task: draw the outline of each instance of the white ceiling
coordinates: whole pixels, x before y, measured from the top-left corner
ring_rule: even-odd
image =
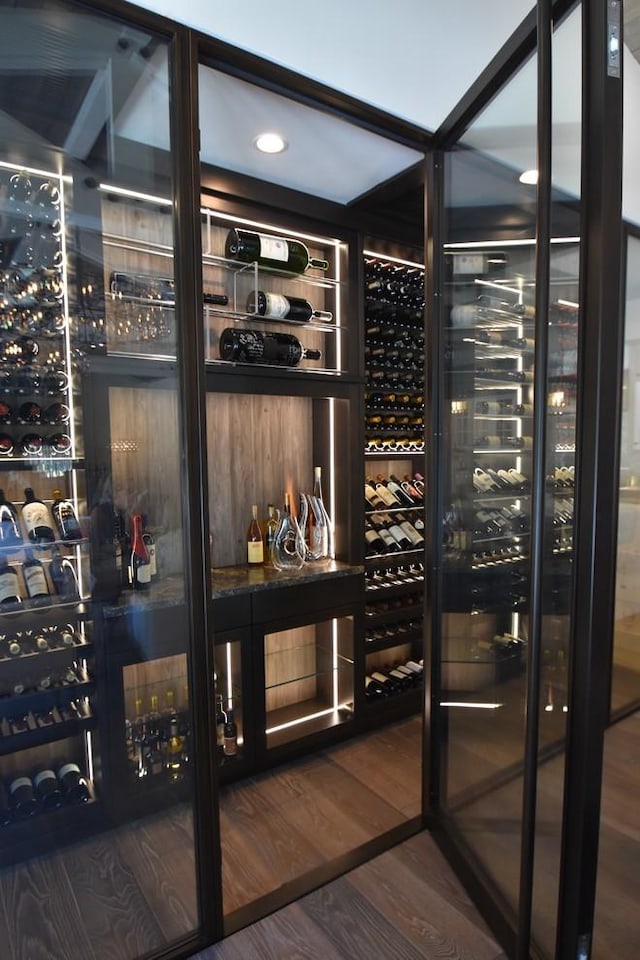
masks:
[[[137,5],[157,12],[279,64],[432,131],[437,128],[536,3],[531,0],[393,0],[323,0],[317,4],[288,0],[242,0],[241,4],[222,0],[188,0],[180,5],[171,0],[138,0]]]

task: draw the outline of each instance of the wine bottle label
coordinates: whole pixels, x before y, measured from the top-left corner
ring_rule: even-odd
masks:
[[[149,562],[145,562],[137,564],[135,571],[135,579],[141,584],[148,584],[151,580],[151,566]]]
[[[10,569],[0,575],[0,603],[6,602],[14,598],[18,595],[18,584],[16,572]]]
[[[49,590],[43,568],[39,565],[29,566],[25,565],[23,568],[23,574],[28,593],[30,597],[35,597],[49,594]]]
[[[290,303],[286,296],[279,294],[267,292],[265,296],[266,303],[264,315],[270,318],[277,319],[287,318],[290,308]]]
[[[253,542],[249,541],[247,544],[248,560],[248,564],[262,564],[264,561],[264,549],[262,541]]]
[[[237,756],[237,738],[234,736],[224,736],[224,752],[226,756]]]
[[[22,515],[28,533],[30,534],[38,528],[42,527],[50,529],[49,513],[46,505],[41,502],[27,502],[22,509]]]
[[[262,234],[258,234],[260,247],[259,259],[268,259],[287,263],[289,256],[289,246],[286,240],[279,238]]]

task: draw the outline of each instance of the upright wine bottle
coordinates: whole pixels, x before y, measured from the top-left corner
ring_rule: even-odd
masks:
[[[287,296],[280,294],[258,290],[250,294],[247,301],[247,311],[269,319],[279,319],[300,322],[307,322],[314,320],[328,322],[333,319],[333,314],[328,311],[316,310],[310,302],[302,298]]]
[[[135,589],[144,590],[149,589],[151,578],[151,567],[149,553],[143,539],[142,515],[136,513],[132,518],[132,540],[129,561],[129,577],[131,586]]]
[[[4,490],[0,489],[0,548],[10,548],[18,546],[22,544],[22,536],[20,529],[17,512],[13,504],[5,498]]]
[[[55,534],[48,508],[44,502],[36,497],[32,488],[28,486],[25,490],[25,501],[21,509],[22,517],[29,540],[34,543],[42,543],[55,541]]]
[[[49,568],[50,576],[58,596],[65,600],[76,600],[79,596],[79,587],[75,569],[73,563],[66,557],[61,556],[60,551],[54,551]]]
[[[157,548],[155,539],[149,530],[147,524],[147,516],[143,514],[143,540],[147,548],[149,554],[150,570],[150,575],[152,579],[157,575]]]
[[[226,720],[224,726],[224,756],[229,759],[237,757],[237,742],[238,732],[234,717],[233,709],[229,708],[226,713]]]
[[[265,534],[266,562],[273,563],[272,553],[276,532],[277,534],[279,520],[276,516],[276,510],[274,504],[268,504],[267,508],[268,514],[266,524]]]
[[[310,257],[308,249],[301,241],[274,236],[246,230],[234,228],[227,235],[225,246],[225,256],[230,259],[246,262],[256,262],[262,267],[283,270],[300,274],[311,268],[326,270],[330,264],[325,260]]]
[[[318,350],[305,348],[297,337],[291,334],[227,328],[222,331],[219,341],[219,351],[221,359],[235,362],[271,364],[281,366],[296,366],[304,359],[319,360],[322,353]]]
[[[63,497],[59,489],[55,489],[53,492],[54,501],[52,505],[51,511],[59,536],[60,540],[67,542],[77,541],[82,539],[82,533],[73,502],[69,498]]]
[[[264,543],[261,529],[258,520],[258,508],[256,504],[252,504],[251,515],[247,531],[247,561],[250,566],[257,566],[264,564]]]

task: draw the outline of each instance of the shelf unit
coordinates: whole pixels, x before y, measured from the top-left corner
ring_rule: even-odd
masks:
[[[364,263],[365,341],[364,351],[367,382],[365,390],[365,604],[363,633],[364,695],[370,723],[376,715],[382,723],[390,716],[419,710],[417,690],[422,681],[425,555],[424,414],[425,365],[424,350],[424,266],[402,258],[365,250]],[[412,673],[407,663],[415,665],[416,673]]]

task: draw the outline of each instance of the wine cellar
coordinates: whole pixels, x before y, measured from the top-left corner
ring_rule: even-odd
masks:
[[[0,876],[9,960],[26,956],[22,935],[6,919],[37,901],[33,954],[80,960],[110,957],[112,930],[123,931],[116,960],[183,959],[272,915],[427,831],[464,880],[505,949],[515,947],[517,926],[527,931],[531,958],[550,960],[577,899],[587,895],[563,865],[581,862],[582,799],[594,793],[580,730],[633,710],[632,655],[616,673],[613,645],[603,652],[613,609],[617,488],[601,495],[603,449],[617,471],[619,436],[637,439],[629,420],[637,405],[627,351],[604,325],[592,251],[605,246],[595,226],[601,193],[577,185],[590,162],[556,173],[561,152],[543,161],[538,184],[518,176],[526,155],[541,157],[554,139],[535,110],[550,59],[533,24],[509,40],[497,61],[435,133],[213,36],[120,0],[18,0],[7,13],[0,125]],[[575,34],[575,4],[545,12],[555,35]],[[590,688],[595,666],[622,684],[611,701]],[[508,149],[500,117],[505,102],[519,117]],[[638,480],[632,471],[621,502],[635,503]],[[431,866],[407,862],[400,872],[426,872]],[[39,67],[29,74],[25,37]],[[632,521],[618,534],[635,544]]]

